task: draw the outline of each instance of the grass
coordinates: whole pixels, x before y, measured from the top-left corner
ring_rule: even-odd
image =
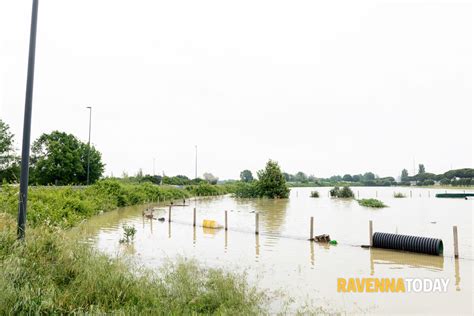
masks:
[[[394,198],[406,198],[406,195],[400,192],[396,192],[395,194],[394,192]]]
[[[266,299],[263,294],[247,284],[243,275],[230,274],[218,269],[204,269],[195,262],[182,259],[175,263],[168,263],[158,272],[134,268],[133,274],[128,265],[120,259],[112,259],[91,249],[82,243],[66,237],[62,229],[43,226],[28,230],[27,238],[23,243],[16,240],[16,228],[12,216],[0,214],[0,285],[0,314],[137,314],[178,315],[182,314],[253,315],[264,313],[263,307]]]
[[[372,198],[370,199],[362,199],[358,200],[359,205],[366,207],[379,208],[383,208],[388,206],[381,201],[376,199],[372,199]]]

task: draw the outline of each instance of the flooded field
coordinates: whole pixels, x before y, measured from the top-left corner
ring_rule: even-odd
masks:
[[[89,242],[110,255],[125,254],[140,264],[153,268],[159,267],[163,261],[177,257],[194,258],[204,265],[223,268],[230,271],[246,272],[249,280],[277,298],[270,310],[279,311],[286,308],[288,313],[305,305],[321,306],[323,311],[355,313],[429,313],[472,314],[473,280],[473,200],[435,198],[435,193],[443,193],[445,189],[397,188],[352,188],[357,198],[379,198],[390,207],[379,209],[363,208],[354,200],[337,200],[328,197],[329,188],[293,188],[289,200],[272,200],[234,199],[228,196],[213,198],[194,199],[185,202],[189,205],[172,207],[172,223],[168,222],[168,208],[162,204],[154,217],[165,217],[165,222],[143,218],[142,213],[145,206],[124,208],[92,218],[81,227]],[[441,278],[450,280],[447,293],[341,293],[337,291],[337,278]],[[373,221],[375,231],[441,238],[444,243],[444,258],[379,249],[364,249],[359,246],[369,244],[368,220]],[[328,234],[339,243],[335,246],[309,242],[309,217],[314,217],[314,234]],[[123,224],[134,225],[138,230],[133,245],[119,245]],[[213,219],[224,225],[224,210],[228,211],[228,231],[202,228],[203,219]],[[454,260],[452,225],[458,225],[460,260]],[[255,235],[255,212],[259,213],[260,235]],[[193,207],[197,209],[197,227],[192,227]],[[407,198],[393,198],[394,191],[405,193]],[[319,190],[320,198],[309,198],[312,190]],[[457,193],[464,190],[449,190]],[[279,293],[285,294],[281,300]]]

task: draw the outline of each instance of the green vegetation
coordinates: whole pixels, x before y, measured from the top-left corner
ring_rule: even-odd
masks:
[[[318,191],[311,191],[310,196],[312,198],[319,198],[320,196]]]
[[[0,183],[17,181],[19,178],[19,160],[14,151],[13,135],[9,130],[9,126],[0,119]]]
[[[120,207],[145,203],[152,201],[162,201],[186,198],[190,196],[190,192],[178,188],[163,186],[157,186],[150,183],[138,184],[128,184],[113,180],[102,180],[86,188],[60,187],[34,187],[29,189],[28,214],[28,224],[34,226],[42,224],[50,226],[71,227],[83,220],[104,211],[108,211]],[[17,214],[18,200],[18,187],[4,185],[0,194],[0,206],[2,210],[13,215]]]
[[[101,177],[104,170],[104,165],[101,160],[101,154],[94,147],[80,141],[74,135],[56,131],[51,132],[53,133],[41,135],[32,145],[32,156],[31,160],[32,168],[30,183],[41,185],[49,185],[86,184],[87,180],[87,162],[90,149],[90,183],[93,183]]]
[[[368,199],[362,199],[358,200],[359,205],[366,207],[378,208],[382,208],[387,207],[382,201],[375,199],[372,198]]]
[[[247,284],[243,275],[231,274],[215,269],[204,269],[193,261],[181,260],[174,264],[168,263],[159,272],[134,268],[134,272],[120,259],[113,259],[99,253],[77,240],[72,239],[61,230],[53,230],[43,227],[28,230],[27,239],[23,242],[16,241],[16,226],[11,217],[0,213],[0,314],[48,315],[53,314],[100,314],[137,315],[141,314],[178,315],[214,314],[219,315],[253,315],[265,313],[262,306],[267,306],[265,295]]]
[[[394,198],[406,198],[406,195],[400,192],[396,192],[395,194],[394,192]]]
[[[204,182],[197,185],[186,186],[186,191],[187,191],[193,196],[211,196],[222,195],[234,192],[235,188],[236,187],[232,184],[214,185],[207,183],[209,182]]]
[[[243,170],[240,174],[240,180],[243,182],[252,182],[254,179],[251,171],[247,169],[245,170]]]
[[[241,182],[236,184],[234,188],[234,196],[240,198],[253,198],[262,197],[274,199],[275,198],[288,198],[290,190],[287,185],[284,177],[277,162],[269,160],[266,165],[265,169],[257,172],[258,180],[251,182]]]
[[[345,186],[341,189],[338,187],[334,187],[334,188],[330,190],[330,195],[331,197],[342,198],[352,198],[354,197],[354,193],[353,192],[349,187]]]
[[[128,243],[132,242],[137,231],[135,227],[124,224],[123,227],[124,232],[123,233],[123,238],[118,241],[121,243]]]

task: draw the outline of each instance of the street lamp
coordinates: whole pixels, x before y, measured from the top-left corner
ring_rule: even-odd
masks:
[[[20,178],[20,186],[18,210],[18,226],[17,233],[18,239],[24,239],[25,235],[28,187],[29,171],[30,139],[31,133],[31,125],[33,90],[35,55],[37,25],[38,7],[38,0],[33,0],[32,5],[32,12],[30,33],[29,52],[27,74],[27,80],[25,102],[24,122],[23,127],[22,152]]]
[[[87,109],[89,109],[89,129],[88,144],[88,148],[87,167],[87,185],[91,184],[90,183],[90,149],[91,131],[91,119],[92,107],[88,105]]]
[[[195,179],[197,179],[197,167],[198,161],[197,163],[198,152],[197,145],[195,145]]]

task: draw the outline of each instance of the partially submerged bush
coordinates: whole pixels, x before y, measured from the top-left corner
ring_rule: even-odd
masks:
[[[121,243],[128,243],[132,241],[133,241],[135,235],[137,231],[135,227],[124,224],[123,227],[123,238],[118,241]]]
[[[266,165],[265,169],[257,172],[258,180],[251,182],[241,182],[235,185],[234,196],[240,198],[253,198],[262,197],[274,199],[275,198],[288,198],[290,191],[288,187],[284,176],[283,175],[277,162],[269,160]]]
[[[180,260],[175,264],[166,264],[158,274],[142,269],[136,270],[132,273],[127,265],[119,259],[112,259],[93,250],[83,243],[68,239],[61,230],[50,231],[44,228],[29,229],[26,240],[22,243],[16,240],[15,223],[11,219],[11,223],[0,231],[0,314],[4,315],[15,314],[125,314],[189,315],[196,314],[231,314],[252,315],[264,313],[263,309],[265,298],[263,294],[247,284],[244,277],[214,269],[204,269],[194,262]]]
[[[319,198],[320,196],[318,191],[313,191],[310,193],[310,197],[313,198]]]
[[[330,190],[330,195],[331,197],[344,198],[353,198],[354,196],[354,194],[352,190],[348,186],[344,186],[341,190],[339,187],[334,187],[334,188]]]
[[[376,199],[370,198],[372,199],[362,199],[358,200],[359,205],[366,207],[379,208],[383,208],[388,206],[381,201]]]
[[[406,195],[400,192],[396,192],[395,194],[394,192],[394,198],[406,198]]]

